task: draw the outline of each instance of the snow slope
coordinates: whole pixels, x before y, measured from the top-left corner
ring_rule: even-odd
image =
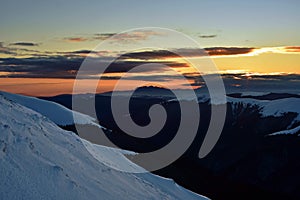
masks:
[[[281,99],[273,100],[261,100],[249,98],[236,98],[227,96],[227,103],[231,103],[234,109],[234,106],[240,103],[247,105],[247,104],[260,106],[258,107],[261,108],[261,113],[263,117],[273,116],[277,117],[282,116],[286,113],[296,113],[297,115],[293,123],[298,122],[300,121],[300,98],[293,98],[295,97]],[[224,104],[223,100],[224,99],[220,100],[216,97],[215,102],[210,102],[210,97],[208,93],[198,93],[197,95],[199,103],[203,103],[208,101],[212,104],[216,105],[220,104]],[[179,101],[176,99],[172,99],[168,102],[175,101]],[[188,96],[185,100],[191,100]],[[247,93],[250,94],[255,94],[253,93]],[[259,96],[258,92],[256,95]],[[218,97],[218,95],[215,96]],[[262,94],[264,93],[259,93]]]
[[[86,141],[82,142],[82,140],[72,132],[64,131],[47,118],[38,113],[7,99],[0,94],[0,187],[0,199],[33,199],[104,199],[108,200],[123,199],[129,200],[136,199],[207,199],[206,198],[191,192],[179,186],[172,181],[154,175],[150,173],[144,174],[133,174],[117,171],[109,167],[115,165],[126,167],[138,167],[126,158],[122,153],[131,153],[100,146],[96,146]],[[87,150],[85,145],[93,146],[98,153],[103,162],[96,160]],[[26,105],[28,99],[24,98]]]
[[[300,98],[289,98],[274,100],[259,100],[247,98],[237,98],[227,97],[227,101],[231,103],[232,103],[233,106],[238,103],[257,105],[261,108],[261,113],[263,117],[274,116],[282,116],[283,114],[291,112],[292,113],[296,113],[297,115],[298,116],[294,119],[294,123],[300,121]]]
[[[298,134],[299,137],[300,133],[300,126],[296,127],[295,128],[281,131],[270,134],[269,135],[269,136],[282,135],[291,135]]]
[[[91,124],[96,126],[100,126],[99,125],[95,123],[95,119],[89,116],[73,111],[70,110],[59,104],[52,102],[44,100],[39,99],[34,97],[30,97],[21,95],[13,94],[5,92],[0,92],[0,96],[1,95],[8,99],[18,103],[37,112],[42,114],[50,119],[55,123],[59,125],[70,125],[74,124],[73,116],[73,112],[76,116],[76,123],[79,124]]]

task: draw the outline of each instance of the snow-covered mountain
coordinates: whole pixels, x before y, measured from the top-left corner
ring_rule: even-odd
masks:
[[[246,98],[236,98],[228,97],[227,100],[228,102],[232,103],[233,106],[238,103],[248,104],[255,105],[259,106],[261,108],[261,112],[262,116],[266,117],[269,116],[282,116],[283,114],[291,112],[292,113],[296,113],[297,117],[295,118],[295,122],[296,122],[300,121],[300,98],[287,98],[275,100],[261,100]]]
[[[254,199],[258,198],[271,199],[299,199],[299,152],[300,140],[298,136],[300,132],[299,110],[300,98],[299,94],[281,93],[233,93],[227,94],[227,111],[226,120],[222,135],[214,149],[205,159],[199,160],[196,156],[202,144],[203,135],[206,134],[205,128],[209,121],[205,117],[210,115],[210,104],[222,102],[210,102],[208,94],[197,92],[201,113],[200,128],[198,132],[194,144],[186,155],[162,171],[156,173],[167,177],[171,177],[182,185],[214,199]],[[110,137],[123,148],[138,152],[150,151],[155,147],[160,148],[166,138],[162,137],[155,138],[149,144],[127,138],[127,134],[121,132],[113,121],[113,117],[110,112],[110,96],[98,94],[96,104],[100,123],[112,130]],[[142,124],[147,123],[145,116],[150,105],[162,102],[166,110],[170,114],[169,121],[161,135],[172,135],[174,126],[181,114],[176,110],[177,100],[171,96],[167,98],[159,96],[146,95],[144,93],[132,99],[132,116]],[[68,94],[50,98],[50,100],[71,108],[72,98]],[[111,162],[110,157],[104,156],[106,151],[99,147],[102,154],[98,154],[104,163]],[[89,96],[88,95],[78,95],[84,102],[88,101]],[[98,152],[97,146],[92,146],[88,149],[93,152]],[[125,162],[117,159],[117,166]],[[116,97],[122,100],[123,95]],[[186,98],[182,100],[190,100]]]
[[[142,174],[133,174],[120,172],[109,167],[109,165],[115,165],[127,167],[138,167],[129,161],[123,154],[127,152],[101,146],[96,146],[86,141],[82,142],[80,138],[73,133],[61,129],[51,121],[51,114],[48,118],[13,101],[14,96],[18,101],[22,101],[15,96],[1,93],[0,98],[0,189],[0,199],[109,199],[206,199],[206,198],[191,192],[179,186],[173,181],[159,177],[150,173]],[[98,161],[87,151],[85,145],[93,146],[99,155]],[[33,105],[25,98],[23,103],[33,107]],[[50,114],[44,110],[39,110],[43,113]],[[52,104],[54,108],[63,108]],[[92,120],[87,117],[87,121]],[[63,121],[67,123],[70,121]]]
[[[294,127],[296,125],[300,122],[300,98],[287,98],[272,100],[260,100],[248,98],[236,98],[228,97],[228,102],[231,103],[233,109],[235,109],[238,104],[249,105],[253,106],[256,105],[260,110],[260,112],[263,118],[268,117],[283,117],[285,114],[290,113],[294,113],[295,115],[294,119],[291,122],[288,126],[284,128],[285,129],[268,135],[270,136],[281,135],[285,135],[298,134],[300,131],[300,126]]]
[[[233,110],[236,110],[239,105],[243,105],[244,107],[251,106],[256,106],[260,109],[260,113],[262,118],[271,117],[282,117],[288,113],[295,113],[295,118],[287,128],[288,129],[284,130],[270,134],[270,136],[276,135],[289,134],[295,134],[299,132],[300,128],[298,127],[295,128],[294,125],[300,122],[300,98],[291,97],[287,98],[282,98],[271,100],[257,99],[258,97],[263,96],[271,93],[258,93],[251,92],[247,93],[240,93],[241,98],[232,97],[229,95],[226,97],[227,101],[231,106]],[[198,97],[198,102],[201,103],[210,101],[210,97],[209,94],[199,94]],[[221,102],[215,102],[215,104],[221,104]],[[248,98],[244,98],[245,95]],[[249,96],[253,98],[249,98]]]
[[[4,96],[6,98],[24,106],[33,110],[47,117],[51,120],[58,125],[67,126],[65,125],[70,125],[74,124],[73,114],[74,115],[76,115],[76,123],[79,124],[89,124],[97,126],[99,126],[99,125],[95,123],[95,119],[87,115],[82,114],[75,111],[70,110],[63,106],[59,104],[53,102],[40,99],[34,97],[30,97],[21,95],[13,94],[5,92],[0,91],[0,95]]]
[[[292,112],[292,113],[296,113],[298,115],[295,121],[300,121],[300,98],[293,98],[295,97],[277,99],[273,100],[263,100],[252,98],[237,98],[228,96],[226,97],[227,103],[231,103],[233,107],[237,104],[241,103],[247,105],[247,104],[260,106],[261,110],[261,114],[265,117],[270,116],[281,116],[285,113]],[[205,102],[210,101],[210,97],[209,94],[198,94],[198,102],[201,103]],[[256,97],[262,95],[266,94],[264,93],[260,93],[258,94],[248,93],[252,95],[250,96]],[[215,104],[220,104],[223,102],[215,102]],[[244,92],[243,94],[242,92],[241,97],[245,96]]]

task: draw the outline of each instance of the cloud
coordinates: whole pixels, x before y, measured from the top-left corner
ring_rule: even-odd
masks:
[[[260,48],[248,47],[213,47],[202,49],[187,48],[164,50],[148,50],[122,54],[122,52],[102,51],[93,51],[85,49],[63,52],[46,52],[11,46],[5,46],[3,42],[0,42],[0,53],[3,54],[9,55],[14,58],[0,58],[0,77],[27,77],[50,78],[75,78],[77,72],[84,59],[89,55],[89,59],[96,62],[93,67],[84,73],[87,77],[96,74],[99,70],[99,68],[107,66],[108,62],[112,60],[115,60],[104,73],[120,73],[127,72],[139,65],[153,63],[153,65],[148,65],[148,67],[142,71],[146,73],[159,72],[166,72],[167,69],[155,64],[165,65],[172,68],[186,68],[190,67],[188,63],[176,58],[193,58],[211,55],[209,56],[254,55],[262,53],[300,53],[300,47],[295,46],[283,47],[264,47]],[[156,33],[147,32],[142,36],[138,34],[127,38],[136,38],[144,39]],[[199,84],[196,79],[194,80],[195,75],[191,74],[186,74],[187,77],[195,81],[195,85]],[[252,77],[258,79],[262,79],[265,77],[256,77]],[[26,54],[28,58],[24,58]],[[234,76],[237,78],[242,78],[240,77]]]
[[[295,93],[293,92],[299,93],[300,83],[299,78],[300,80],[300,74],[288,74],[284,73],[272,74],[259,74],[243,73],[238,74],[221,74],[222,79],[224,83],[227,94],[234,93],[249,92],[254,91],[258,92],[262,92],[289,93]],[[191,81],[191,85],[200,88],[200,90],[208,90],[204,79],[205,76],[205,80],[215,81],[213,80],[219,76],[216,74],[210,74],[202,75],[192,74],[187,77]],[[186,84],[182,86],[187,86]]]
[[[23,58],[0,58],[0,77],[19,78],[56,78],[75,79],[77,72],[85,57],[78,56],[70,57],[62,55],[62,56],[37,57]],[[294,74],[254,74],[241,71],[236,73],[228,72],[221,75],[228,93],[256,90],[272,91],[279,90],[284,92],[288,89],[295,90],[299,90],[300,86],[300,75]],[[181,77],[168,72],[169,68],[156,64],[163,64],[172,68],[183,67],[189,67],[189,65],[185,63],[181,63],[164,60],[151,61],[152,65],[145,60],[126,60],[122,56],[107,68],[102,78],[106,80],[115,80],[120,78],[120,73],[125,73],[139,65],[147,64],[147,67],[142,70],[132,72],[124,79],[131,80],[138,80],[163,82],[180,79]],[[80,78],[93,79],[97,79],[99,78],[98,74],[99,70],[108,64],[109,57],[105,57],[103,58],[90,58],[92,63],[90,69],[86,70]],[[215,74],[209,74],[203,75],[196,73],[185,73],[184,76],[190,81],[192,86],[206,88],[203,76],[207,79],[211,79],[212,80],[217,77]],[[76,53],[88,53],[88,50],[81,50]],[[149,57],[147,54],[142,57]],[[166,55],[167,51],[162,54]],[[0,42],[0,48],[2,45]]]
[[[95,35],[94,33],[93,39],[98,40],[104,40],[115,35],[117,33],[96,33]]]
[[[15,45],[10,44],[7,46],[5,46],[3,42],[0,42],[0,54],[5,54],[11,56],[17,57],[18,56],[34,56],[36,55],[41,56],[42,53],[40,51],[31,49],[27,49],[26,47],[30,45],[22,45],[25,47],[14,47],[19,45]],[[48,52],[46,52],[50,54],[52,53]],[[18,43],[14,43],[12,44],[16,44]],[[19,46],[21,46],[20,44]],[[44,53],[46,53],[45,51]]]
[[[207,55],[214,56],[235,55],[239,55],[246,54],[250,53],[256,49],[257,48],[247,47],[209,47],[211,48],[200,49],[190,48],[192,49],[186,48],[179,49],[161,50],[145,51],[129,53],[122,56],[125,58],[132,59],[150,60],[153,59],[161,59],[185,57],[196,57],[209,56]]]
[[[162,33],[154,31],[146,30],[142,30],[140,31],[135,31],[123,33],[98,33],[91,35],[87,36],[71,37],[67,37],[63,39],[64,41],[71,42],[81,42],[99,40],[105,40],[109,38],[110,38],[110,42],[118,42],[122,43],[135,42],[146,40],[153,36],[158,36],[162,35]]]
[[[52,56],[48,57],[40,57],[18,58],[0,58],[0,67],[1,77],[9,77],[44,78],[75,78],[78,71],[85,57],[75,56],[71,57],[63,56]],[[168,69],[166,66],[174,68],[181,67],[188,67],[187,63],[180,63],[168,61],[157,61],[150,65],[146,62],[140,61],[126,61],[121,58],[116,60],[112,63],[107,62],[112,59],[108,57],[104,57],[102,58],[89,58],[90,66],[88,70],[82,72],[85,76],[79,78],[91,78],[100,72],[104,70],[104,67],[108,66],[110,67],[106,68],[104,73],[120,73],[127,72],[132,69],[136,67],[144,64],[148,64],[146,68],[142,68],[144,69],[138,71],[143,73],[158,72],[163,72]]]
[[[77,51],[64,52],[62,53],[75,54],[83,54],[96,53],[95,51],[87,50],[75,50]]]
[[[0,54],[13,55],[17,54],[15,53],[13,48],[5,47],[3,42],[0,42]]]
[[[287,46],[289,47],[285,47],[284,50],[287,52],[292,52],[299,53],[300,51],[300,46]]]
[[[122,79],[127,80],[146,81],[157,82],[166,82],[174,80],[184,80],[181,78],[183,77],[178,75],[160,74],[151,74],[143,75],[139,74],[135,74],[133,75],[124,77],[123,76]],[[120,79],[121,77],[116,78],[119,79]],[[110,78],[109,76],[108,78]]]
[[[243,92],[252,91],[259,91],[282,92],[291,91],[295,90],[299,91],[300,85],[300,74],[252,74],[243,73],[239,74],[220,74],[224,82],[227,93]],[[138,74],[134,74],[134,75],[123,78],[127,80],[140,80],[145,81],[166,82],[172,80],[182,80],[182,77],[177,75],[163,74],[152,74],[148,75]],[[209,74],[201,75],[197,73],[191,74],[183,74],[186,79],[190,81],[190,84],[182,84],[182,86],[193,86],[198,87],[202,89],[207,89],[206,85],[205,80],[213,81],[219,77],[219,74]],[[114,77],[115,79],[119,79],[121,77]],[[105,78],[110,79],[109,76]]]
[[[50,57],[46,58],[42,57],[34,58],[35,57],[27,58],[4,58],[0,59],[0,72],[7,72],[12,74],[6,75],[6,77],[26,77],[49,78],[54,78],[59,77],[70,78],[74,78],[74,73],[79,67],[82,61],[80,58],[68,59],[62,56],[58,56],[56,57]]]
[[[12,43],[9,45],[14,46],[27,46],[25,47],[39,46],[39,44],[30,42],[15,42],[17,43]]]
[[[130,42],[134,42],[146,40],[153,36],[161,36],[164,34],[159,32],[148,30],[142,30],[140,31],[136,31],[128,32],[124,33],[116,34],[115,35],[111,37],[111,41],[114,42],[126,42],[126,43]]]
[[[162,72],[168,70],[169,66],[170,68],[189,67],[189,65],[185,63],[181,63],[165,61],[160,61],[148,63],[147,62],[133,61],[117,61],[113,63],[112,63],[106,71],[106,73],[117,73],[128,72],[128,71],[133,69],[138,66],[145,64],[147,64],[147,68],[143,68],[143,70],[138,70],[138,68],[136,68],[135,72]]]
[[[209,55],[214,56],[232,55],[235,55],[246,54],[250,53],[256,49],[257,48],[249,47],[213,47],[209,48],[205,48],[205,49]]]
[[[280,47],[264,47],[258,48],[254,50],[249,54],[252,55],[257,55],[267,53],[285,54],[299,54],[300,52],[300,47],[298,46],[282,46]]]
[[[249,47],[212,47],[208,48],[202,49],[189,48],[174,49],[166,50],[149,50],[127,53],[121,55],[119,59],[124,59],[124,60],[128,59],[133,59],[147,61],[152,60],[164,60],[172,58],[198,57],[207,56],[217,56],[240,55],[244,55],[248,54],[257,50],[257,48]],[[77,55],[81,54],[85,56],[90,53],[94,55],[106,56],[107,55],[112,55],[116,56],[119,55],[117,52],[100,51],[82,50],[76,50],[78,51],[66,52],[61,53],[72,55],[73,54]]]
[[[216,35],[199,35],[200,38],[206,38],[204,39],[210,38],[214,38],[218,36]]]
[[[120,53],[119,51],[106,51],[104,50],[100,51],[96,51],[85,49],[80,49],[82,50],[66,51],[60,52],[56,52],[56,54],[60,55],[64,55],[70,57],[99,57],[97,58],[102,57],[100,58],[105,59],[106,57],[110,57],[115,56],[113,57],[118,57]]]
[[[86,36],[72,37],[66,37],[62,40],[69,42],[82,42],[98,40],[104,40],[115,35],[115,33],[97,33],[95,34]]]
[[[123,59],[137,59],[144,60],[159,59],[172,58],[179,57],[179,55],[167,50],[154,50],[152,51],[148,50],[150,51],[145,51],[135,52],[124,54],[122,56]]]
[[[80,37],[68,37],[64,38],[64,41],[71,42],[83,42],[88,40],[88,38]]]
[[[300,79],[300,74],[288,74],[284,73],[272,74],[256,74],[246,73],[244,74],[226,74],[222,75],[225,86],[228,93],[239,92],[255,91],[270,92],[279,92],[286,93],[295,91],[299,91],[300,86],[300,82],[294,81]]]

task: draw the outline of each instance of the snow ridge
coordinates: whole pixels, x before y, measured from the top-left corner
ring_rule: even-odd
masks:
[[[270,134],[268,136],[283,135],[291,135],[298,134],[299,137],[300,135],[300,126],[296,127],[295,128],[281,131]]]
[[[71,132],[63,130],[47,118],[32,110],[7,99],[0,95],[0,188],[0,199],[72,199],[113,199],[206,199],[206,198],[191,192],[177,185],[173,181],[156,176],[150,173],[142,174],[133,174],[117,171],[108,166],[111,165],[138,167],[129,161],[123,154],[128,152],[124,152],[110,148],[94,145],[86,141],[81,140],[78,136]],[[96,160],[87,150],[85,145],[93,146],[94,150],[98,151],[99,155],[103,162]]]
[[[55,123],[63,126],[70,125],[74,124],[73,114],[76,115],[76,123],[79,124],[89,124],[97,126],[99,126],[99,125],[95,123],[95,119],[87,115],[82,114],[75,111],[70,110],[63,106],[59,104],[52,102],[40,99],[34,97],[30,97],[21,95],[13,94],[5,92],[0,92],[0,96],[1,95],[10,100],[20,104],[37,112],[47,117]]]
[[[233,104],[231,105],[235,107],[235,104],[239,103],[255,105],[259,106],[261,109],[261,113],[263,117],[273,116],[278,117],[282,116],[286,113],[296,113],[297,115],[295,119],[294,120],[293,124],[300,121],[300,99],[298,98],[289,98],[274,100],[259,100],[247,98],[241,98],[243,99],[237,98],[227,97],[227,101]]]

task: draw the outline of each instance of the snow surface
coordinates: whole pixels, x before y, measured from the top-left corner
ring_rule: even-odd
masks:
[[[254,96],[259,97],[257,96],[262,96],[270,94],[270,92],[242,92],[241,95],[241,97],[250,96]]]
[[[128,160],[123,154],[132,153],[95,145],[81,139],[73,133],[68,131],[63,130],[56,125],[48,118],[32,110],[14,102],[6,99],[7,95],[0,95],[0,189],[0,199],[29,199],[33,200],[38,199],[70,199],[74,200],[78,199],[82,200],[87,199],[107,199],[105,200],[126,199],[206,199],[206,198],[191,192],[177,185],[174,181],[157,176],[150,173],[140,174],[133,174],[117,171],[109,167],[115,165],[122,167],[139,167]],[[101,161],[96,160],[88,151],[85,146],[89,146],[97,152]],[[23,98],[25,104],[32,103],[31,99]],[[43,113],[50,114],[43,109]],[[33,101],[39,103],[44,101]],[[15,99],[20,102],[20,98]]]
[[[261,100],[250,98],[236,98],[227,96],[227,103],[231,103],[233,107],[233,109],[236,104],[241,103],[247,105],[247,104],[260,106],[258,107],[261,108],[261,113],[263,117],[273,116],[278,117],[282,116],[286,113],[296,113],[297,117],[295,118],[293,123],[300,121],[300,98],[293,98],[295,97],[281,99],[273,100]],[[199,103],[203,103],[209,101],[210,101],[210,97],[208,93],[203,93],[201,94],[197,94],[198,100]],[[216,105],[220,104],[224,104],[223,99],[224,98],[221,98],[217,99],[218,95],[215,95],[215,101],[209,103]],[[168,102],[174,101],[178,101],[178,99],[172,99]],[[191,100],[188,96],[185,100]],[[249,93],[246,95],[250,94],[250,91]],[[258,95],[258,93],[255,94]]]
[[[283,135],[291,135],[298,134],[299,137],[300,135],[300,126],[296,127],[295,128],[281,131],[270,134],[268,136]]]
[[[21,95],[13,94],[5,92],[0,92],[0,96],[1,95],[8,99],[20,104],[37,112],[47,117],[55,123],[59,125],[70,125],[74,124],[73,113],[76,115],[76,124],[91,124],[96,126],[100,126],[99,125],[95,123],[95,119],[87,115],[82,114],[75,111],[70,110],[59,104],[49,101],[39,99],[34,97],[30,97]]]
[[[286,113],[290,113],[289,112],[298,114],[296,115],[298,116],[294,119],[294,123],[300,121],[300,98],[289,98],[274,100],[259,100],[248,98],[237,98],[227,97],[227,101],[233,104],[233,106],[238,103],[249,104],[253,105],[257,105],[262,109],[261,111],[261,115],[262,113],[263,117],[273,116],[277,117],[282,116]]]

